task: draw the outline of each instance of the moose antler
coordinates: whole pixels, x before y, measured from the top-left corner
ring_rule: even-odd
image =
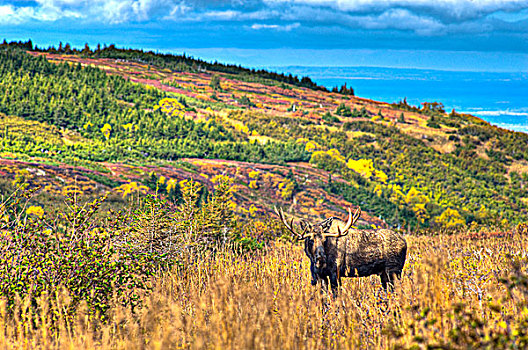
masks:
[[[338,233],[326,233],[325,236],[336,237],[341,237],[347,235],[350,228],[359,218],[361,215],[361,209],[359,206],[356,210],[353,216],[352,215],[350,207],[348,209],[349,214],[348,219],[342,231],[338,225],[337,229]]]
[[[301,234],[295,231],[293,227],[294,227],[293,222],[294,222],[293,217],[290,222],[291,223],[288,223],[281,207],[280,212],[274,205],[274,210],[288,230],[294,234],[297,238],[297,239],[301,240],[305,239],[308,235],[306,234],[307,228],[306,226],[305,228]]]

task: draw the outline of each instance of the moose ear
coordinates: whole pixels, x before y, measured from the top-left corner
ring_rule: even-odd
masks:
[[[329,232],[330,229],[332,225],[333,221],[333,217],[332,217],[325,220],[319,224],[321,228],[322,232]]]

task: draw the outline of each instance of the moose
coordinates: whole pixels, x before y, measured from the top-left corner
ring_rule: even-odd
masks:
[[[363,277],[376,274],[380,276],[383,287],[386,291],[389,285],[393,288],[395,276],[400,279],[406,257],[407,243],[402,235],[392,230],[386,229],[356,229],[351,226],[361,217],[361,211],[359,207],[352,216],[352,209],[348,208],[348,220],[345,222],[336,217],[331,217],[315,225],[305,220],[300,220],[300,231],[295,227],[293,219],[289,222],[286,218],[282,209],[278,210],[275,206],[275,211],[284,225],[299,240],[304,240],[304,250],[310,261],[310,268],[312,279],[312,285],[316,285],[320,281],[323,289],[327,290],[329,281],[334,295],[341,283],[341,277]]]

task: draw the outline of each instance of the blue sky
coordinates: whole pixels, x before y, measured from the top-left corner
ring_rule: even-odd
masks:
[[[253,66],[313,65],[320,66],[373,66],[431,68],[453,70],[507,71],[528,71],[528,0],[340,0],[194,0],[0,0],[0,39],[23,40],[30,38],[39,46],[58,45],[59,41],[81,47],[86,43],[92,46],[98,43],[179,53],[184,52],[206,59]]]

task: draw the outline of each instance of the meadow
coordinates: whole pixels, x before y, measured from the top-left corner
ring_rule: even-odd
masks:
[[[410,249],[404,277],[394,293],[384,294],[377,277],[347,280],[338,297],[333,299],[320,293],[309,281],[307,259],[300,248],[289,244],[279,244],[244,259],[225,253],[196,260],[189,258],[189,265],[182,270],[174,269],[156,279],[154,291],[145,298],[145,307],[135,314],[119,306],[113,306],[109,321],[102,323],[86,315],[81,307],[74,321],[60,317],[60,304],[49,306],[44,297],[33,307],[23,300],[16,305],[20,315],[12,319],[3,312],[0,317],[1,346],[5,349],[34,348],[80,349],[99,348],[135,349],[140,348],[165,349],[173,348],[292,349],[358,348],[371,349],[401,348],[406,349],[432,348],[453,349],[476,348],[524,348],[528,345],[527,324],[528,320],[527,297],[528,290],[526,271],[522,274],[510,266],[511,260],[526,255],[526,238],[468,241],[460,237],[408,237]],[[53,311],[59,314],[57,331],[52,331],[51,323]],[[41,312],[34,316],[35,308]]]
[[[284,236],[257,249],[241,251],[231,244],[198,245],[198,231],[201,238],[213,235],[212,222],[204,222],[208,217],[222,215],[224,224],[231,214],[219,211],[215,204],[223,193],[216,192],[200,210],[192,204],[192,184],[184,191],[186,203],[167,213],[164,202],[147,201],[132,214],[132,221],[123,225],[126,215],[106,225],[98,218],[96,227],[84,223],[97,208],[97,203],[82,205],[70,201],[71,214],[65,213],[67,225],[58,224],[54,232],[46,231],[47,243],[56,239],[63,243],[58,247],[51,244],[44,253],[38,246],[39,230],[46,230],[32,214],[18,217],[16,227],[7,223],[2,231],[1,249],[24,242],[8,259],[0,259],[0,276],[3,280],[0,308],[0,347],[4,349],[135,349],[139,348],[154,349],[300,349],[354,348],[369,349],[411,349],[526,348],[528,344],[528,238],[521,227],[517,232],[464,231],[454,234],[406,235],[409,248],[403,275],[393,291],[385,292],[377,276],[346,280],[336,297],[310,285],[309,262],[300,245]],[[144,255],[153,252],[151,236],[160,246],[167,228],[172,234],[172,254],[157,255],[167,258],[163,264],[152,265],[156,254]],[[127,237],[136,255],[118,248],[123,242],[113,239],[129,225],[135,227]],[[67,260],[66,275],[44,269],[55,260],[54,251]],[[254,227],[258,230],[279,230],[275,219]],[[14,264],[18,267],[7,283],[5,279]],[[137,260],[141,249],[143,261],[122,259],[127,256]],[[18,291],[12,295],[6,285]],[[147,272],[146,266],[158,266]],[[194,216],[187,215],[194,211],[200,212]],[[51,273],[54,279],[45,280]],[[83,224],[75,220],[83,217]]]

